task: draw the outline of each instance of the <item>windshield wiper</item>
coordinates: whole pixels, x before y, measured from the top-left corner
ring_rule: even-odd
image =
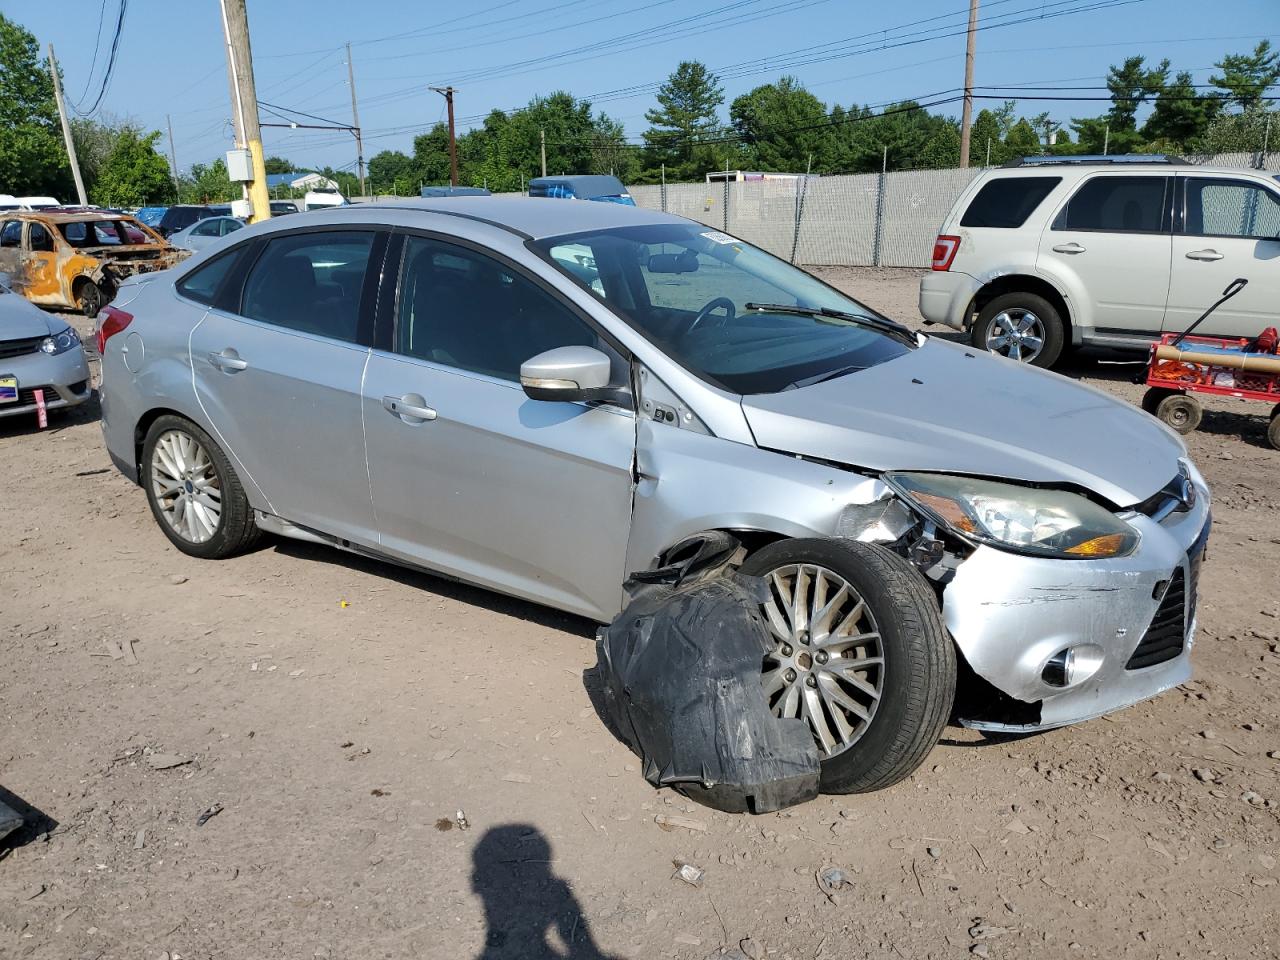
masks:
[[[824,382],[866,369],[863,365],[850,365],[810,377],[797,380],[790,383],[782,389],[791,390],[813,385]]]
[[[916,334],[905,326],[894,321],[864,314],[839,311],[828,308],[816,308],[797,305],[771,304],[749,302],[744,305],[745,309],[750,310],[815,317],[824,317],[847,321],[876,330],[914,347],[918,345]]]

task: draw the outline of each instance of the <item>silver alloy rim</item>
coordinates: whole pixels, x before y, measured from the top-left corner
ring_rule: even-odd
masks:
[[[208,453],[194,437],[182,431],[170,430],[161,435],[155,446],[151,462],[151,485],[157,503],[168,525],[182,539],[196,544],[208,541],[219,529],[222,503],[218,476]]]
[[[773,715],[786,719],[804,719],[809,726],[824,760],[854,747],[869,728],[881,698],[884,674],[883,648],[878,628],[867,604],[846,580],[827,568],[811,564],[794,564],[777,568],[766,577],[772,597],[761,607],[777,645],[764,659],[763,686]]]
[[[1034,312],[1020,308],[1013,308],[997,314],[992,321],[986,337],[986,349],[1022,362],[1032,362],[1043,350],[1045,335],[1044,324]]]

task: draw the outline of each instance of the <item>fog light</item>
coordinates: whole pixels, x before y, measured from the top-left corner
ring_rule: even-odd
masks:
[[[1091,643],[1063,649],[1050,658],[1042,670],[1041,678],[1047,685],[1063,688],[1076,685],[1092,676],[1102,666],[1103,652],[1101,648]]]

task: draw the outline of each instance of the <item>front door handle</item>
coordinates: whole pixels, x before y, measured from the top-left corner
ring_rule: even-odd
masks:
[[[437,412],[428,406],[423,398],[419,395],[411,393],[399,397],[393,396],[384,396],[381,401],[385,410],[407,423],[416,424],[437,419]]]
[[[1086,248],[1082,245],[1076,242],[1067,242],[1069,243],[1055,245],[1051,248],[1055,252],[1066,254],[1076,254],[1085,252]]]
[[[220,352],[210,352],[208,358],[210,363],[224,372],[232,373],[244,370],[249,366],[248,362],[240,358],[234,348],[227,348]]]
[[[1224,255],[1211,248],[1200,250],[1195,250],[1187,252],[1185,256],[1189,259],[1201,261],[1215,261],[1223,259]]]

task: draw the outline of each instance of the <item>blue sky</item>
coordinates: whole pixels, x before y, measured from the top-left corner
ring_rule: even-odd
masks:
[[[656,85],[683,59],[698,59],[725,73],[726,101],[785,72],[794,74],[825,103],[874,104],[937,94],[942,100],[962,85],[967,0],[921,0],[896,4],[858,0],[470,0],[463,3],[311,0],[247,0],[260,101],[350,124],[351,110],[343,42],[351,41],[367,158],[382,149],[411,150],[412,136],[444,117],[444,100],[425,87],[453,83],[462,129],[492,109],[521,107],[533,94],[562,89],[590,98],[638,139]],[[976,85],[1100,86],[1108,65],[1136,53],[1156,62],[1165,57],[1204,83],[1223,53],[1246,50],[1264,36],[1280,44],[1280,0],[982,0],[985,29],[978,34]],[[218,0],[130,0],[114,72],[101,110],[162,131],[171,114],[180,168],[211,160],[229,147],[229,100]],[[96,96],[119,0],[0,0],[0,10],[56,49],[69,98],[87,108]],[[300,168],[353,166],[355,150],[349,134],[265,129],[267,152],[288,157]],[[1030,116],[1047,109],[1060,120],[1103,112],[1103,103],[1057,103],[1024,97],[1020,109]],[[97,67],[91,72],[101,10],[106,9]],[[1105,96],[1105,90],[1076,90],[1066,95]],[[1054,12],[1090,6],[1101,8],[1055,17]],[[937,108],[958,115],[958,104]]]

